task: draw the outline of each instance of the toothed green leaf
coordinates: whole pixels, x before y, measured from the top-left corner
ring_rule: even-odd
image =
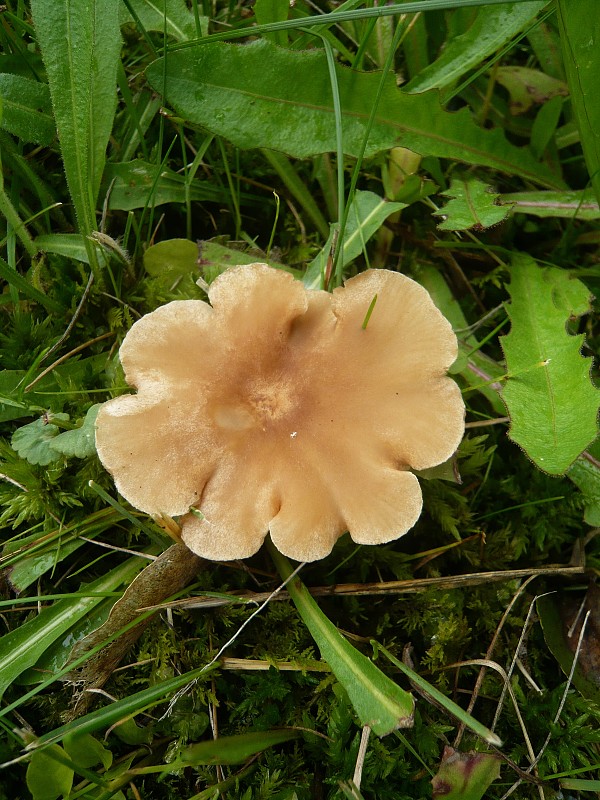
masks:
[[[158,59],[147,68],[146,77],[156,91],[165,93],[165,98],[185,120],[204,127],[243,148],[270,148],[301,158],[337,150],[336,129],[330,77],[324,51],[293,51],[278,47],[264,39],[243,45],[214,42],[169,53],[165,80],[165,59]],[[466,109],[451,113],[442,109],[436,92],[411,95],[398,89],[395,74],[384,75],[380,104],[366,145],[366,155],[371,156],[399,145],[419,153],[487,166],[554,188],[561,188],[562,182],[545,165],[538,162],[527,149],[515,147],[498,131],[478,127]],[[382,75],[375,72],[361,72],[338,65],[336,71],[342,112],[344,153],[355,157],[361,153],[374,98],[378,93]]]
[[[431,64],[420,70],[418,75],[408,83],[406,89],[411,92],[423,92],[435,88],[442,88],[450,86],[470,69],[474,68],[485,58],[493,54],[503,45],[527,26],[544,6],[546,2],[530,2],[526,2],[486,6],[479,8],[472,25],[464,32],[449,39],[440,56]]]
[[[581,356],[584,335],[569,335],[565,326],[570,318],[576,318],[590,311],[590,292],[584,284],[557,267],[541,268],[528,256],[519,254],[513,262],[509,289],[511,300],[508,310],[512,323],[510,334],[500,338],[506,358],[508,378],[502,395],[511,419],[510,438],[521,447],[539,468],[551,474],[563,475],[579,455],[596,437],[600,393],[592,384],[590,378],[591,359]]]
[[[453,179],[449,189],[441,194],[446,197],[453,198],[441,209],[433,214],[444,218],[438,227],[443,230],[466,230],[471,228],[484,229],[500,223],[509,215],[510,205],[499,206],[495,203],[500,195],[493,192],[489,186],[473,177],[465,179]]]

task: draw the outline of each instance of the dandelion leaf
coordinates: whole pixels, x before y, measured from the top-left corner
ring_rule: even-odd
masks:
[[[257,40],[245,45],[210,42],[168,53],[167,65],[162,57],[146,68],[146,79],[155,90],[164,94],[165,100],[186,121],[203,127],[244,149],[267,148],[298,158],[336,151],[335,113],[326,56],[323,50],[291,50],[279,47],[266,40]],[[340,94],[344,154],[356,157],[360,155],[367,135],[365,155],[370,157],[400,145],[420,154],[453,159],[492,168],[533,181],[549,188],[563,188],[562,181],[544,164],[537,161],[530,152],[509,142],[499,129],[489,130],[478,127],[466,108],[450,114],[441,107],[437,92],[409,94],[398,89],[394,72],[384,76],[379,106],[374,120],[370,123],[373,99],[380,91],[381,73],[362,72],[336,64],[336,78]]]
[[[478,9],[471,25],[463,32],[449,38],[440,55],[435,61],[419,70],[405,88],[410,92],[423,92],[435,88],[451,87],[455,85],[455,81],[471,69],[480,64],[482,60],[492,55],[513,37],[526,27],[544,6],[543,2],[530,2],[504,4],[497,6],[483,6]]]
[[[591,296],[585,285],[558,268],[541,268],[527,255],[518,255],[513,262],[509,289],[511,300],[508,311],[512,324],[510,333],[501,339],[506,361],[508,376],[503,396],[511,421],[510,438],[519,445],[539,468],[552,475],[563,475],[581,453],[597,436],[597,415],[600,402],[600,394],[590,381],[591,359],[581,356],[584,335],[570,335],[566,328],[568,320],[589,312]]]
[[[434,214],[444,218],[438,228],[445,230],[485,229],[498,224],[504,220],[510,212],[510,205],[500,206],[496,204],[499,195],[491,191],[490,187],[481,181],[473,178],[453,179],[449,189],[441,194],[451,198],[445,206]]]
[[[30,142],[47,146],[52,142],[55,134],[55,129],[50,100],[50,94],[46,84],[18,75],[7,73],[0,73],[0,96],[2,104],[2,110],[1,127],[26,142]]]

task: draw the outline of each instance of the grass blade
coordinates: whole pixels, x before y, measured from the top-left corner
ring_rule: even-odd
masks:
[[[210,672],[219,667],[218,663],[202,667],[158,683],[151,687],[129,695],[120,700],[67,723],[44,735],[27,746],[25,750],[33,750],[55,744],[63,740],[66,735],[92,733],[99,730],[103,730],[126,718],[163,702],[173,694],[204,675],[208,676]]]
[[[294,577],[286,586],[300,615],[319,647],[322,657],[327,661],[340,684],[345,688],[362,725],[369,725],[377,735],[383,736],[398,728],[411,727],[414,704],[412,696],[397,685],[389,678],[369,659],[353,647],[323,613],[300,580]],[[271,555],[283,580],[287,580],[292,573],[292,568],[287,559],[271,546]]]
[[[138,558],[131,558],[119,567],[87,586],[91,596],[83,596],[59,601],[47,608],[27,623],[5,635],[0,641],[0,696],[13,681],[28,668],[34,665],[47,648],[74,625],[80,619],[104,599],[100,593],[111,591],[130,579],[143,567],[143,561]]]
[[[600,70],[600,17],[596,0],[557,0],[556,8],[559,24],[563,58],[573,107],[577,120],[581,142],[588,170],[597,199],[600,204],[600,98],[597,87]]]
[[[417,686],[439,703],[444,709],[468,728],[478,735],[489,744],[496,746],[501,746],[502,742],[497,735],[462,709],[462,708],[415,672],[396,658],[384,647],[376,642],[372,643],[402,672]]]
[[[349,207],[346,224],[340,249],[340,262],[342,268],[358,257],[365,247],[366,242],[372,237],[390,215],[405,208],[406,204],[387,201],[374,193],[366,191],[357,191],[352,202]],[[328,239],[322,249],[309,265],[303,278],[304,285],[310,289],[320,288],[333,245],[334,230],[332,229]]]
[[[26,297],[37,302],[44,307],[47,311],[59,314],[63,312],[62,306],[54,300],[37,289],[24,277],[9,265],[5,260],[0,257],[0,277],[5,280],[9,285],[13,286]]]

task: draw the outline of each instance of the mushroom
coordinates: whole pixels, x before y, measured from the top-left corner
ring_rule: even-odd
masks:
[[[258,263],[229,269],[208,288],[210,304],[196,300],[174,301],[137,320],[126,336],[119,352],[127,382],[138,391],[106,402],[97,417],[96,444],[101,461],[112,474],[119,492],[135,507],[151,515],[181,516],[182,540],[196,555],[217,560],[244,558],[256,553],[269,530],[276,548],[293,559],[311,561],[325,557],[346,530],[357,544],[385,543],[404,535],[417,521],[423,506],[418,478],[411,472],[440,464],[454,453],[464,433],[464,406],[458,386],[446,373],[458,354],[455,333],[424,288],[406,276],[385,269],[367,270],[331,293],[308,290],[289,274]]]

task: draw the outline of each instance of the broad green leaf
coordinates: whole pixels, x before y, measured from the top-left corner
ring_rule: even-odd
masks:
[[[517,255],[511,268],[510,303],[508,311],[512,324],[510,333],[501,339],[509,376],[503,392],[503,398],[511,418],[510,438],[519,445],[540,469],[555,475],[564,474],[579,455],[597,436],[597,415],[600,402],[600,393],[590,382],[591,359],[581,356],[584,335],[570,336],[565,329],[568,320],[583,315],[590,310],[590,293],[586,286],[558,268],[541,268],[527,255]]]
[[[584,190],[524,192],[499,195],[499,202],[510,206],[513,213],[519,213],[528,214],[542,218],[551,217],[586,220],[600,219],[600,208],[591,189]]]
[[[557,0],[556,7],[559,24],[563,59],[573,107],[577,121],[582,146],[588,170],[597,199],[600,204],[600,96],[598,92],[598,76],[600,72],[600,17],[597,0]]]
[[[464,331],[464,342],[474,346],[478,344],[476,337],[466,331],[469,325],[460,304],[453,294],[448,284],[439,269],[426,263],[417,265],[414,278],[425,287],[432,297],[435,304],[450,322],[455,331]]]
[[[186,5],[184,0],[145,0],[128,0],[130,6],[146,31],[157,31],[162,34],[166,29],[167,35],[172,37],[179,41],[185,41],[196,38],[200,35],[207,35],[209,18],[204,16],[199,16],[201,30],[197,32],[194,14]],[[129,12],[126,5],[123,1],[120,6],[120,25],[135,21]]]
[[[576,460],[568,471],[567,475],[581,491],[584,499],[584,522],[593,527],[600,527],[600,441],[597,441],[587,449],[585,453]]]
[[[406,204],[387,201],[374,193],[366,191],[357,191],[350,206],[345,229],[340,258],[344,267],[360,255],[363,251],[366,243],[376,232],[390,215],[405,208]],[[303,279],[305,286],[310,289],[320,288],[325,274],[327,262],[330,257],[335,233],[333,226],[328,239],[318,255],[309,265]]]
[[[116,79],[121,43],[118,21],[118,0],[32,0],[31,9],[37,37],[45,65],[67,181],[77,216],[80,230],[86,236],[96,229],[95,208],[105,160],[105,154],[116,108]]]
[[[540,159],[549,146],[552,145],[552,152],[556,150],[555,143],[555,136],[560,119],[562,114],[565,101],[564,97],[557,95],[545,102],[539,109],[531,128],[530,145],[531,152]]]
[[[66,736],[63,744],[64,748],[69,756],[76,765],[85,768],[93,767],[101,763],[106,770],[111,766],[113,758],[112,752],[106,748],[96,739],[90,734],[72,734]]]
[[[293,51],[282,49],[263,39],[244,45],[212,43],[169,53],[166,83],[166,99],[184,119],[203,126],[243,148],[270,148],[301,158],[336,150],[335,116],[326,57],[322,51]],[[366,146],[366,155],[371,156],[399,145],[424,155],[437,156],[490,167],[519,176],[551,188],[561,188],[562,182],[546,166],[535,161],[528,151],[511,145],[499,130],[485,130],[477,126],[466,109],[451,114],[441,109],[436,92],[410,96],[397,88],[394,74],[385,75],[380,105]],[[377,72],[363,73],[337,64],[336,73],[342,112],[344,153],[357,157],[361,151],[366,128],[382,76]],[[149,82],[160,93],[163,89],[163,59],[158,59],[145,70]]]
[[[582,779],[562,778],[559,782],[561,787],[565,789],[574,790],[580,792],[587,791],[596,793],[600,792],[600,780],[588,779]]]
[[[118,18],[119,0],[93,0],[93,34],[91,56],[91,73],[88,77],[91,92],[89,113],[93,116],[89,127],[90,135],[90,160],[92,184],[92,201],[95,205],[98,196],[106,159],[106,151],[113,125],[117,104],[117,72],[122,44]]]
[[[527,39],[532,48],[537,61],[544,73],[556,78],[564,79],[564,69],[560,49],[560,40],[558,32],[552,22],[548,21],[543,21],[530,30],[527,35]]]
[[[253,756],[274,745],[281,744],[299,737],[299,732],[295,730],[277,730],[246,733],[209,740],[190,745],[184,748],[176,759],[168,764],[138,767],[134,767],[123,774],[123,778],[132,778],[136,776],[155,773],[163,773],[167,770],[179,770],[185,767],[207,765],[231,765],[243,763]]]
[[[299,732],[292,730],[254,732],[220,738],[216,740],[210,740],[190,745],[183,749],[177,761],[177,766],[193,766],[211,764],[237,764],[242,763],[252,756],[274,745],[298,738]]]
[[[465,179],[452,179],[449,189],[441,193],[443,196],[453,198],[438,211],[434,212],[434,216],[440,216],[444,218],[437,228],[444,230],[467,230],[473,228],[480,230],[496,225],[503,221],[510,214],[510,206],[499,206],[495,203],[499,195],[493,192],[492,188],[481,181],[469,177]]]
[[[454,456],[445,462],[434,467],[420,470],[414,470],[414,473],[420,478],[427,480],[443,480],[457,484],[461,482],[458,470],[456,457]]]
[[[104,600],[100,595],[58,601],[18,628],[0,638],[0,697],[13,681],[28,668],[33,666],[50,645],[69,630],[77,621]],[[91,594],[112,591],[124,583],[128,583],[142,567],[144,562],[139,558],[131,558],[105,575],[84,587]]]
[[[466,32],[450,38],[441,56],[412,79],[405,88],[410,92],[423,92],[430,89],[449,86],[468,70],[480,64],[482,60],[493,54],[526,26],[546,4],[545,0],[535,2],[508,3],[497,6],[484,6],[479,9],[472,25]]]
[[[489,787],[500,775],[500,757],[490,753],[482,753],[473,751],[466,753],[459,752],[447,746],[444,750],[440,766],[432,781],[432,796],[435,800],[439,798],[445,800],[481,800]]]
[[[129,718],[115,727],[113,732],[117,737],[126,744],[131,745],[150,744],[153,738],[153,726],[138,726],[133,718]]]
[[[47,418],[41,417],[17,429],[13,434],[11,441],[11,445],[21,458],[26,459],[30,464],[46,466],[59,458],[61,454],[51,448],[50,443],[59,433],[61,429],[48,420],[53,419],[60,421],[68,421],[69,414],[57,413]]]
[[[2,109],[1,122],[2,127],[25,142],[31,142],[42,145],[50,144],[55,134],[55,127],[51,108],[50,95],[47,85],[18,75],[4,73],[0,73],[0,105]]]
[[[274,268],[288,271],[300,278],[300,272],[260,255],[247,253],[241,250],[226,247],[214,241],[204,241],[194,242],[184,239],[173,239],[159,242],[146,250],[144,254],[144,267],[152,277],[167,276],[171,279],[184,275],[201,273],[202,277],[209,283],[225,270],[234,266],[259,262],[268,264]]]
[[[199,244],[186,239],[169,239],[157,243],[146,250],[143,257],[144,267],[151,276],[160,276],[167,273],[174,277],[195,272],[199,267]]]
[[[33,754],[27,768],[26,777],[26,783],[33,800],[57,800],[62,797],[70,796],[74,774],[72,769],[53,756],[54,752],[63,751],[58,747],[42,751]]]
[[[301,271],[294,269],[263,255],[225,246],[216,241],[206,240],[198,243],[198,264],[208,284],[220,274],[227,269],[234,266],[259,262],[266,263],[271,267],[289,272],[299,279],[303,276]]]
[[[58,453],[68,457],[86,458],[95,454],[96,450],[95,445],[95,421],[101,404],[94,404],[88,411],[80,427],[73,430],[66,431],[53,438],[49,443],[50,449]]]
[[[494,74],[496,81],[508,91],[510,96],[509,109],[513,115],[524,114],[535,104],[541,104],[556,96],[566,97],[569,91],[565,82],[547,75],[543,72],[526,67],[512,65],[498,68]]]
[[[369,725],[378,736],[383,736],[397,729],[413,726],[414,698],[390,679],[369,659],[352,646],[324,614],[301,581],[294,577],[286,587],[302,619],[319,647],[322,657],[329,665],[336,678],[344,688],[362,725]],[[281,576],[285,581],[293,573],[288,560],[272,546],[269,550]]]
[[[192,201],[205,201],[222,202],[225,196],[224,192],[207,182],[196,180],[191,183],[187,191],[185,177],[159,165],[149,163],[139,159],[129,162],[107,164],[105,176],[106,185],[110,187],[109,208],[116,210],[130,210],[147,206],[157,206],[167,203],[184,203],[188,198]],[[253,202],[255,198],[247,194],[241,193],[240,202]]]

